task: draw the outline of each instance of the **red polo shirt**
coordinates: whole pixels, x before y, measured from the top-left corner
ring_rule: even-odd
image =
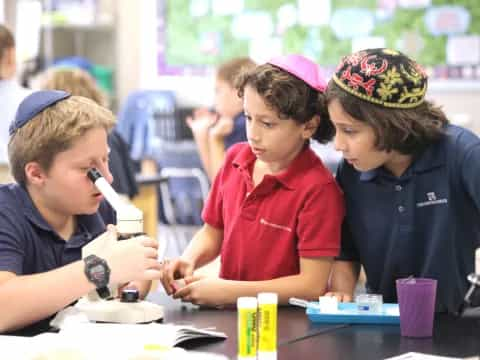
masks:
[[[220,276],[225,279],[240,280],[267,280],[299,273],[299,257],[330,257],[337,256],[340,248],[340,233],[342,220],[344,216],[344,205],[342,193],[331,174],[308,146],[296,157],[285,171],[275,176],[266,175],[260,184],[254,187],[252,177],[252,170],[256,158],[247,143],[240,143],[233,146],[228,152],[223,166],[215,180],[202,214],[203,221],[216,228],[223,229],[224,235],[221,251],[221,267]]]

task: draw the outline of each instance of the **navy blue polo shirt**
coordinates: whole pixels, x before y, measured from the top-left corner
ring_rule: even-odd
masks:
[[[342,162],[337,174],[337,179],[344,192],[347,210],[342,233],[342,250],[339,259],[358,261],[364,266],[367,278],[367,287],[370,292],[383,294],[385,302],[396,302],[395,279],[412,276],[438,279],[437,296],[437,311],[457,311],[469,286],[465,276],[474,271],[474,251],[480,244],[480,138],[465,129],[450,125],[446,129],[446,134],[417,157],[403,175],[397,178],[383,168],[365,172],[359,172],[346,162]]]
[[[237,114],[233,120],[234,123],[232,132],[224,138],[224,143],[225,149],[229,149],[233,145],[237,143],[247,141],[246,134],[245,114],[242,112]]]
[[[34,205],[27,191],[22,187],[16,184],[0,185],[0,271],[8,271],[20,275],[25,275],[41,273],[57,268],[81,259],[81,250],[83,246],[105,231],[107,224],[116,224],[114,211],[107,202],[102,202],[98,212],[92,215],[78,215],[77,220],[77,230],[68,241],[63,240],[42,217]],[[23,329],[21,333],[33,334],[48,329],[48,323],[50,319],[46,319],[27,328]]]

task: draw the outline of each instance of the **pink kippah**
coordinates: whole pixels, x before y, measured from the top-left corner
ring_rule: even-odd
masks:
[[[276,57],[268,61],[268,63],[284,70],[305,82],[313,88],[320,92],[324,92],[327,86],[327,83],[323,77],[317,64],[306,58],[300,55],[288,55]]]

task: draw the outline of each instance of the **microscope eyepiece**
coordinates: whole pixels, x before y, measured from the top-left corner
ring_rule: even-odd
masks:
[[[92,168],[88,170],[87,175],[90,180],[94,183],[95,183],[95,181],[102,177],[102,175],[96,168]]]

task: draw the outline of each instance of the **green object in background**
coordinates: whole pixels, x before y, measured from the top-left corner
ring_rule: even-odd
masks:
[[[110,67],[99,65],[93,65],[91,71],[92,74],[95,79],[99,87],[108,94],[111,95],[113,94],[113,69]]]
[[[236,56],[246,56],[249,51],[250,43],[248,39],[235,38],[231,30],[231,25],[236,15],[218,15],[211,10],[204,16],[192,17],[190,11],[192,0],[163,0],[167,3],[165,16],[166,28],[165,57],[167,64],[177,66],[194,65],[192,66],[216,65]],[[376,20],[371,35],[384,37],[386,47],[399,48],[426,67],[446,64],[446,47],[448,35],[432,35],[426,29],[424,17],[429,8],[440,6],[451,5],[464,7],[471,15],[471,23],[465,35],[478,35],[480,31],[480,11],[479,0],[431,0],[430,6],[418,8],[405,8],[398,5],[390,18]],[[313,49],[313,54],[317,62],[324,66],[335,66],[340,58],[352,52],[352,39],[338,39],[329,25],[311,26],[296,23],[280,35],[284,53],[304,53],[309,37],[314,35],[314,43],[319,49]],[[281,5],[289,4],[297,7],[297,0],[244,0],[244,13],[259,11],[270,14],[275,24],[277,20],[277,11]],[[332,15],[336,10],[352,8],[367,9],[375,13],[380,0],[330,0]],[[217,53],[209,54],[202,53],[201,44],[201,34],[215,34],[219,41]],[[413,39],[419,45],[413,49],[401,48],[406,39]],[[319,3],[326,0],[317,0]]]

